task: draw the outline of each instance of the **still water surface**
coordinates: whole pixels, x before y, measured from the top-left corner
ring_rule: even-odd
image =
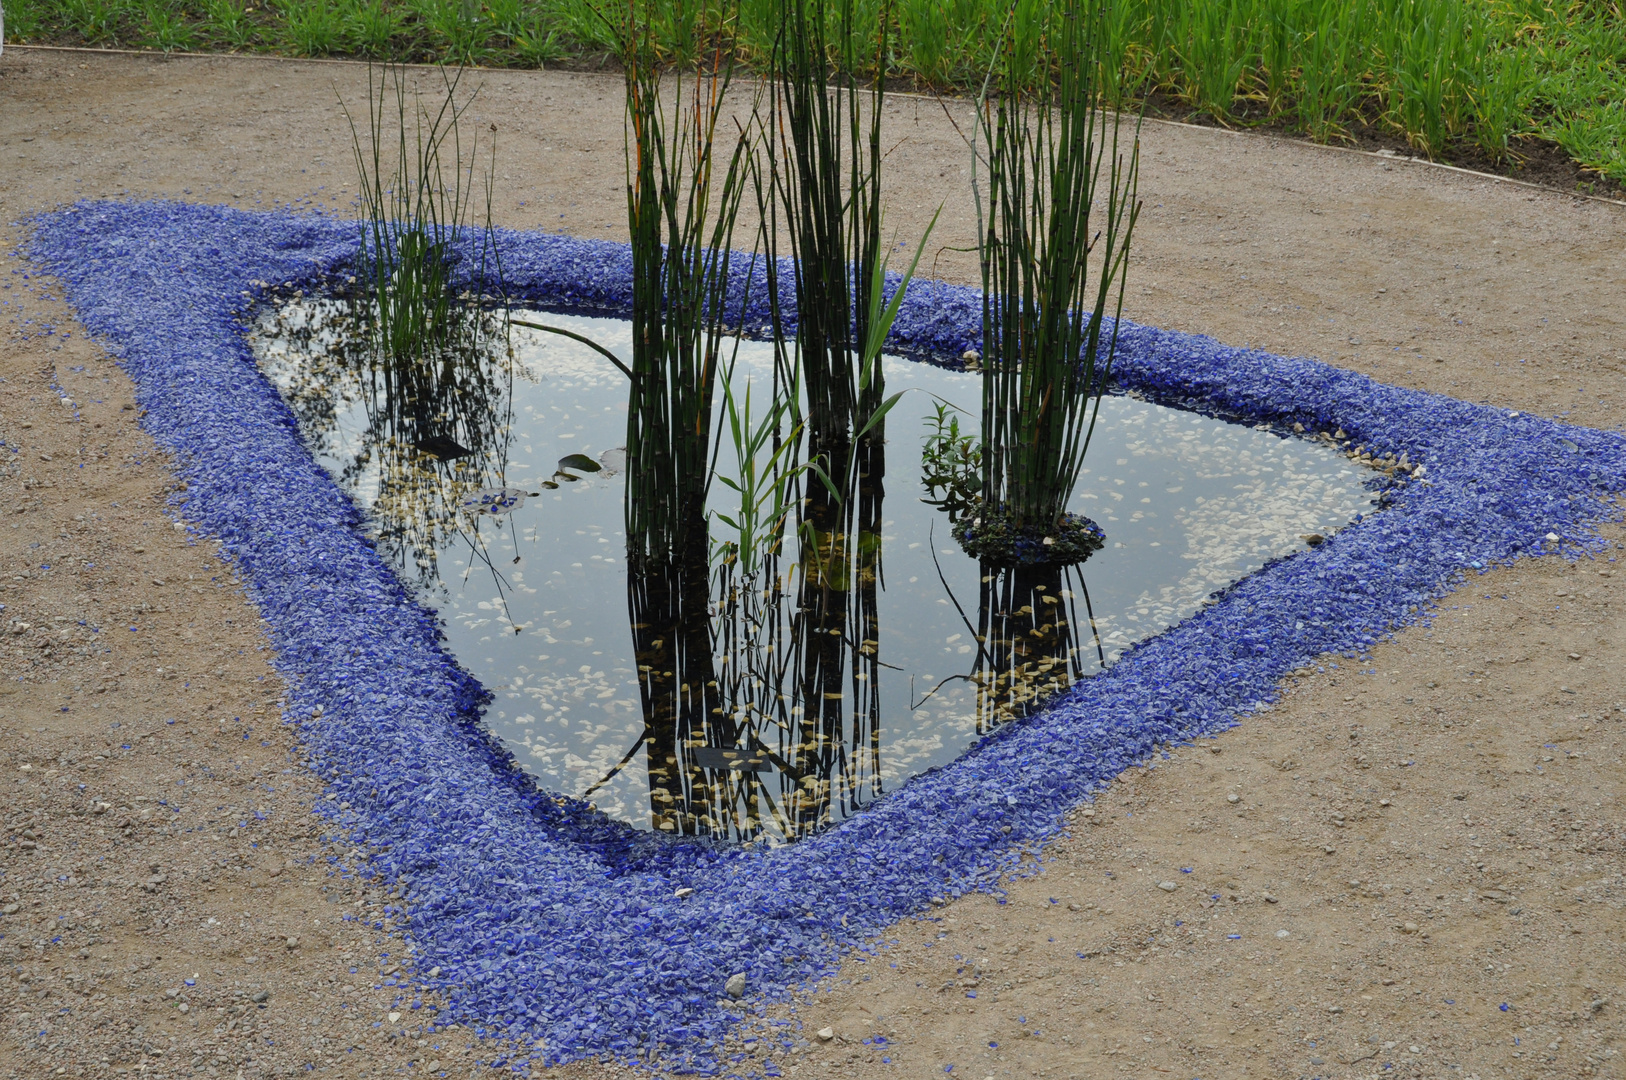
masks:
[[[977,431],[979,377],[907,359],[886,359],[887,392],[906,391],[886,422],[885,458],[852,514],[799,549],[793,535],[773,570],[750,582],[718,575],[686,584],[629,573],[624,551],[622,454],[627,408],[627,378],[592,350],[568,339],[521,329],[474,368],[410,381],[380,371],[345,342],[343,307],[329,300],[297,300],[263,317],[252,333],[258,362],[297,414],[311,452],[370,517],[383,554],[441,617],[451,652],[494,694],[485,721],[548,790],[587,796],[605,813],[643,827],[781,842],[845,817],[914,774],[952,760],[986,730],[1108,664],[1125,648],[1194,613],[1212,592],[1375,507],[1364,470],[1334,449],[1119,396],[1106,399],[1071,508],[1102,524],[1107,546],[1068,572],[987,572],[949,540],[947,517],[922,501],[921,446],[938,400],[961,409],[963,431]],[[629,323],[561,314],[515,313],[589,336],[623,357],[630,355]],[[733,384],[763,402],[772,360],[768,345],[741,343]],[[469,492],[508,485],[535,494],[503,517],[458,510]],[[658,613],[698,587],[708,624],[663,632]],[[584,455],[603,466],[572,481],[553,474],[567,455]],[[709,506],[728,514],[739,496],[714,483]],[[736,471],[725,446],[719,468]]]

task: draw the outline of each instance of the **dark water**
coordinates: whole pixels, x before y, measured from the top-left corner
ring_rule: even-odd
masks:
[[[946,516],[922,502],[921,446],[938,399],[963,409],[962,430],[977,430],[978,377],[898,358],[886,362],[887,392],[908,391],[887,419],[885,450],[862,468],[868,479],[839,506],[809,484],[808,529],[754,577],[695,567],[628,567],[624,549],[622,456],[627,411],[627,378],[594,351],[565,339],[518,329],[479,364],[415,373],[382,370],[345,343],[343,308],[330,301],[299,300],[263,318],[253,337],[262,368],[297,412],[313,454],[372,517],[382,553],[441,615],[451,650],[494,694],[485,720],[548,789],[591,798],[604,812],[645,827],[781,841],[844,817],[917,772],[953,759],[982,732],[1108,664],[1124,648],[1193,613],[1211,592],[1373,508],[1360,468],[1332,449],[1122,397],[1107,398],[1072,508],[1100,522],[1107,547],[1071,571],[987,572],[949,540]],[[626,357],[629,325],[615,320],[515,314],[581,332]],[[759,417],[767,386],[768,347],[742,344],[734,386],[751,382]],[[528,493],[518,508],[498,516],[458,508],[470,494],[497,486]],[[708,507],[731,515],[739,496],[714,483]],[[567,455],[585,455],[602,469],[570,468],[574,480],[553,475]],[[719,472],[738,476],[730,446],[723,445]],[[730,532],[714,520],[713,540]]]

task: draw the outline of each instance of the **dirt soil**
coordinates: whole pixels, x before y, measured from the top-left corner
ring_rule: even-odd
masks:
[[[1607,559],[1537,559],[1479,577],[1443,602],[1440,619],[1373,650],[1376,676],[1321,675],[1287,686],[1281,703],[1213,743],[1125,776],[1005,899],[974,896],[893,928],[894,947],[844,973],[800,1008],[807,1045],[783,1064],[797,1077],[1105,1077],[1620,1076],[1626,972],[1621,786],[1626,744],[1626,581]],[[469,1076],[488,1049],[455,1030],[420,1039],[423,1012],[396,1014],[371,972],[400,941],[355,935],[340,918],[384,903],[382,888],[331,880],[309,866],[321,825],[309,812],[318,787],[277,716],[282,693],[260,625],[227,564],[176,531],[164,507],[174,473],[140,426],[128,381],[16,253],[26,215],[84,197],[172,198],[246,206],[349,206],[355,189],[349,134],[334,93],[361,102],[366,70],[353,65],[224,58],[171,60],[8,49],[0,64],[0,438],[9,446],[0,475],[0,814],[0,1077],[368,1075],[418,1068]],[[1252,135],[1151,124],[1143,134],[1143,214],[1127,308],[1134,319],[1349,366],[1389,382],[1619,430],[1626,387],[1626,208],[1415,165]],[[498,72],[483,76],[476,120],[500,129],[499,223],[623,239],[620,83],[594,74]],[[933,100],[896,99],[887,118],[889,225],[910,238],[944,200],[935,246],[972,244],[965,148]],[[219,811],[204,833],[166,824],[165,794],[182,782]],[[972,258],[948,249],[934,257],[937,276],[970,282]],[[620,1076],[617,1065],[576,1065],[558,1076]]]

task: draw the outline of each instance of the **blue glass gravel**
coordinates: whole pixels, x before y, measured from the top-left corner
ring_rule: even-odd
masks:
[[[729,975],[744,970],[751,996],[774,998],[812,983],[894,921],[971,890],[990,890],[1064,829],[1063,811],[1164,747],[1217,733],[1270,701],[1283,674],[1325,652],[1356,657],[1398,627],[1427,618],[1431,602],[1479,569],[1550,550],[1581,556],[1598,547],[1596,524],[1620,516],[1613,499],[1626,487],[1626,444],[1620,436],[1382,384],[1354,372],[1124,322],[1117,382],[1158,402],[1251,423],[1345,431],[1352,440],[1426,464],[1426,481],[1394,487],[1389,508],[1232,586],[1194,617],[1137,647],[1038,715],[1001,729],[951,764],[916,777],[860,815],[790,848],[744,850],[634,830],[569,799],[536,789],[523,769],[479,726],[486,691],[442,650],[434,618],[402,587],[364,537],[360,515],[304,450],[294,417],[256,370],[238,322],[274,285],[318,290],[355,253],[355,225],[323,217],[178,204],[89,202],[35,218],[29,254],[62,282],[84,325],[129,371],[151,435],[177,456],[186,489],[175,507],[201,533],[219,538],[268,626],[295,725],[327,790],[317,808],[369,854],[369,869],[404,887],[417,980],[439,988],[449,1003],[435,1019],[541,1044],[548,1063],[658,1050],[672,1064],[707,1073],[727,1068],[718,1039],[738,1021],[718,1003]],[[622,245],[538,234],[501,233],[503,265],[516,301],[624,314],[630,299],[629,250]],[[893,334],[893,347],[949,357],[978,344],[981,304],[974,290],[921,280],[911,286]],[[754,305],[743,325],[768,321]]]

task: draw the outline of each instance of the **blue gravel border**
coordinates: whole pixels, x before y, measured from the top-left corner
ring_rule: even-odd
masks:
[[[371,853],[370,869],[403,886],[417,974],[446,996],[437,1023],[461,1022],[492,1036],[541,1041],[546,1062],[646,1053],[704,1073],[733,1069],[720,1041],[734,1021],[718,1002],[729,974],[744,970],[757,1007],[834,971],[848,948],[874,949],[874,934],[942,899],[990,887],[1064,829],[1062,811],[1165,745],[1215,733],[1272,698],[1283,674],[1323,652],[1356,656],[1478,568],[1560,548],[1577,554],[1597,547],[1596,523],[1620,517],[1615,498],[1626,485],[1626,440],[1619,436],[1381,384],[1354,372],[1125,323],[1117,375],[1123,387],[1166,403],[1257,423],[1345,431],[1355,441],[1426,463],[1426,480],[1391,489],[1388,508],[1310,550],[1244,578],[1193,618],[1144,643],[1033,719],[1011,725],[950,764],[915,778],[864,813],[791,848],[745,851],[641,833],[534,787],[510,755],[478,726],[484,691],[443,649],[433,615],[416,604],[364,538],[358,513],[302,446],[294,418],[255,368],[238,321],[270,284],[317,288],[355,252],[355,226],[328,218],[171,203],[92,203],[37,218],[29,253],[60,280],[83,321],[134,378],[147,429],[180,460],[186,519],[223,542],[268,626],[296,724],[328,792],[318,808]],[[501,234],[506,277],[517,299],[624,311],[629,298],[627,247],[539,234]],[[952,357],[976,343],[981,303],[973,290],[922,281],[912,286],[893,335],[895,346]]]

